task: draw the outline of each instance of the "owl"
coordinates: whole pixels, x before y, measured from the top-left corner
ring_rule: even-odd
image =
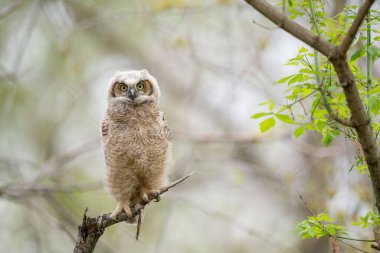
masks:
[[[150,196],[158,196],[159,189],[166,185],[168,177],[168,166],[170,158],[171,142],[171,133],[159,108],[160,89],[156,80],[147,70],[135,71],[117,72],[112,78],[109,84],[108,99],[108,106],[101,128],[107,172],[106,184],[111,194],[117,201],[117,206],[110,217],[115,218],[123,209],[129,218],[132,214],[130,207],[138,203],[142,200],[148,201]]]

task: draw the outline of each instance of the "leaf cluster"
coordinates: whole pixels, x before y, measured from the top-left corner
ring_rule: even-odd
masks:
[[[357,226],[361,226],[362,228],[366,228],[371,225],[374,226],[380,226],[380,218],[379,214],[372,211],[368,211],[365,216],[361,216],[359,221],[357,221],[353,222],[353,225]]]
[[[298,67],[298,71],[278,80],[275,85],[285,86],[284,100],[280,102],[270,101],[260,104],[269,108],[252,116],[253,119],[262,119],[259,124],[261,132],[265,132],[273,128],[279,121],[288,124],[295,125],[294,135],[297,139],[307,131],[313,131],[321,134],[321,144],[330,145],[336,137],[342,135],[353,141],[357,140],[356,132],[351,128],[340,125],[331,117],[332,113],[343,119],[349,120],[351,116],[342,88],[340,87],[337,75],[332,65],[326,57],[307,47],[301,47],[293,58],[289,59],[286,65]],[[380,40],[379,31],[371,26],[380,23],[380,12],[372,9],[368,15],[367,24],[362,26],[358,37],[355,41],[349,53],[349,64],[354,74],[362,100],[365,104],[368,113],[371,119],[371,124],[377,136],[380,131],[380,124],[378,120],[380,112],[380,79],[372,76],[368,73],[366,65],[367,57],[372,65],[380,56]],[[313,32],[334,44],[339,44],[355,18],[358,7],[348,5],[339,13],[333,17],[327,16],[324,1],[312,1],[308,0],[298,1],[282,1],[291,19],[299,18],[306,19],[311,25]],[[362,165],[360,156],[356,163],[361,170],[366,169]],[[374,36],[368,37],[368,33]]]
[[[345,226],[335,224],[331,223],[335,221],[335,220],[325,213],[321,213],[316,216],[310,216],[306,219],[297,224],[296,231],[300,235],[302,239],[311,238],[319,238],[324,237],[335,236],[334,237],[347,234]]]

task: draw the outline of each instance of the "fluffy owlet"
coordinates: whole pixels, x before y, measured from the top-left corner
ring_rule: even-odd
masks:
[[[117,202],[117,206],[111,215],[114,219],[123,209],[129,217],[131,213],[130,207],[143,200],[148,200],[148,196],[157,194],[159,189],[167,183],[167,173],[170,151],[170,131],[159,108],[158,101],[160,94],[159,87],[155,78],[149,74],[147,70],[135,71],[117,72],[110,82],[108,96],[108,107],[101,127],[107,171],[107,184],[110,191]]]

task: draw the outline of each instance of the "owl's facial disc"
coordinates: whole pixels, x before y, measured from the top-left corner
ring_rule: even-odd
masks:
[[[154,91],[153,85],[147,80],[142,80],[135,82],[128,83],[122,82],[115,82],[113,87],[112,96],[118,100],[118,101],[122,101],[132,105],[141,104],[150,101],[157,101],[157,97]]]

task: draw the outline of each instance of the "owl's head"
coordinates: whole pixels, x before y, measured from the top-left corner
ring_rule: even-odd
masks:
[[[129,71],[117,72],[112,78],[110,82],[109,90],[108,95],[108,101],[119,102],[135,105],[140,104],[150,101],[157,102],[160,95],[160,91],[156,79],[146,70],[141,70],[137,71]]]

